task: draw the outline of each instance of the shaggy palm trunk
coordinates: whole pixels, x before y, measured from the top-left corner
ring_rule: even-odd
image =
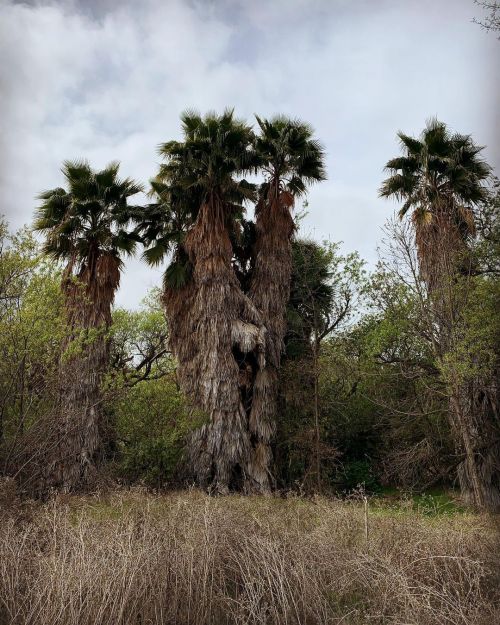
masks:
[[[256,234],[255,257],[249,296],[261,314],[263,322],[267,330],[266,351],[266,363],[264,367],[257,370],[254,379],[249,423],[252,445],[252,451],[248,472],[250,478],[246,488],[251,491],[268,492],[271,487],[271,474],[270,467],[272,459],[271,441],[275,431],[275,421],[278,396],[278,373],[284,346],[283,342],[286,330],[286,307],[289,299],[292,264],[291,239],[294,229],[294,223],[289,211],[293,203],[293,197],[280,189],[278,180],[270,186],[267,196],[260,201],[256,211]]]
[[[499,415],[495,413],[498,400],[498,388],[485,389],[483,385],[474,381],[465,386],[462,382],[451,396],[452,414],[455,420],[456,439],[460,442],[459,450],[464,458],[458,468],[458,476],[461,489],[465,500],[468,504],[481,508],[496,510],[500,507],[500,464]]]
[[[103,448],[103,435],[101,382],[109,360],[109,343],[107,332],[111,322],[111,308],[119,281],[119,261],[115,256],[105,254],[93,259],[83,268],[74,280],[69,266],[62,286],[65,298],[65,306],[70,334],[65,343],[60,363],[59,382],[59,400],[49,439],[44,465],[40,467],[43,490],[56,489],[65,492],[74,491],[88,484],[95,475],[95,468]]]
[[[500,505],[500,419],[498,413],[498,384],[493,380],[463,380],[452,370],[448,381],[449,401],[449,416],[457,457],[463,458],[458,467],[458,475],[461,492],[465,501],[478,508],[497,509]],[[456,327],[467,293],[457,287],[457,276],[470,274],[470,256],[466,242],[448,213],[441,210],[430,224],[416,226],[416,237],[421,273],[427,285],[432,301],[437,330],[437,344],[438,358],[442,361],[453,349],[456,338]]]
[[[240,489],[245,479],[251,447],[247,416],[240,391],[240,369],[234,351],[247,355],[252,353],[257,367],[262,363],[264,344],[263,328],[257,312],[242,292],[231,264],[232,248],[225,221],[223,202],[215,195],[201,206],[197,220],[185,239],[185,248],[194,267],[192,284],[179,291],[168,289],[164,295],[171,334],[171,346],[179,361],[179,378],[181,385],[193,402],[202,408],[208,415],[208,422],[192,435],[188,448],[188,471],[196,483],[222,495],[232,489]]]

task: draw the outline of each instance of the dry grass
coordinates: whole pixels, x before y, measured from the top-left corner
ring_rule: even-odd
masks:
[[[371,511],[369,515],[369,539],[366,543],[363,505],[321,500],[226,497],[213,499],[193,491],[155,497],[136,490],[107,496],[59,499],[42,506],[17,504],[0,521],[0,624],[38,625],[257,624],[338,624],[385,623],[407,625],[498,623],[498,571],[492,570],[498,555],[494,519],[466,514],[431,518],[412,512]]]

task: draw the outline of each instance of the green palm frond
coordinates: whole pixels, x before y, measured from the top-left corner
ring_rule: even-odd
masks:
[[[118,257],[120,253],[132,254],[138,241],[138,234],[126,227],[138,212],[138,207],[130,207],[127,201],[129,197],[142,191],[142,186],[129,178],[122,180],[118,178],[119,164],[114,161],[101,171],[95,172],[85,160],[64,161],[62,169],[67,185],[66,189],[61,187],[41,193],[37,198],[42,202],[35,210],[34,229],[45,232],[46,238],[44,248],[46,253],[58,259],[65,260],[71,259],[83,264],[88,264],[89,255],[114,254]]]
[[[420,154],[422,149],[422,143],[418,140],[411,137],[405,134],[400,131],[397,134],[400,140],[402,147],[407,150],[407,155],[417,157],[417,159]]]
[[[442,210],[443,205],[453,212],[459,222],[460,207],[471,208],[485,197],[484,182],[490,174],[491,170],[487,163],[480,157],[483,148],[474,144],[470,136],[450,132],[445,124],[431,117],[418,140],[399,131],[398,135],[404,155],[389,160],[384,169],[391,173],[382,184],[378,194],[383,197],[393,197],[404,203],[398,214],[402,217],[412,208],[416,222],[420,223],[436,210]],[[473,225],[469,218],[460,222],[466,225],[471,233]]]
[[[143,255],[143,259],[151,266],[156,266],[160,264],[168,254],[171,248],[170,242],[158,241],[151,247],[144,250]]]
[[[179,289],[185,286],[191,280],[192,272],[192,267],[189,261],[176,260],[169,265],[164,275],[164,286],[173,289]]]
[[[322,145],[313,137],[314,131],[310,125],[299,120],[288,118],[281,115],[266,119],[261,118],[256,115],[256,120],[261,132],[255,139],[255,151],[262,167],[268,172],[268,177],[285,185],[286,190],[295,196],[302,195],[306,192],[307,186],[326,179],[324,164],[325,153]],[[261,185],[261,192],[266,188]]]

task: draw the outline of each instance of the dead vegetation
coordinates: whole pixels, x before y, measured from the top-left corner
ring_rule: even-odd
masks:
[[[407,625],[477,625],[496,622],[500,614],[498,603],[497,536],[494,517],[466,514],[432,517],[402,509],[370,510],[366,529],[363,506],[357,502],[247,497],[209,498],[196,491],[160,496],[135,491],[83,498],[63,496],[45,505],[12,504],[9,511],[2,500],[4,517],[0,525],[0,623],[5,624],[41,625],[210,624],[340,624],[385,623]]]

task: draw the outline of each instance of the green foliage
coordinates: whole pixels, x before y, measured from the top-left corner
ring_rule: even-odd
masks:
[[[192,412],[188,407],[171,374],[160,379],[142,382],[120,394],[120,397],[109,406],[113,413],[118,441],[117,474],[128,481],[142,481],[150,486],[157,487],[165,486],[174,479],[185,441],[186,436],[194,429],[200,426],[203,421],[202,415]]]
[[[298,239],[293,245],[293,264],[291,294],[288,310],[288,332],[285,338],[286,353],[280,381],[281,395],[278,426],[277,462],[279,479],[287,485],[310,487],[314,477],[316,485],[318,478],[314,475],[313,461],[318,455],[326,487],[330,488],[337,482],[340,468],[339,459],[345,451],[339,441],[337,427],[343,411],[342,406],[345,397],[349,395],[353,379],[349,377],[350,363],[345,359],[339,359],[340,352],[329,347],[353,322],[357,305],[365,287],[363,263],[357,254],[340,255],[338,244],[312,242]],[[317,424],[315,411],[316,399],[318,407]]]
[[[457,225],[464,236],[472,235],[474,228],[472,217],[469,208],[485,198],[485,190],[482,183],[488,176],[492,169],[478,156],[483,148],[475,145],[470,135],[452,134],[445,124],[435,119],[430,119],[418,140],[401,132],[398,133],[403,155],[392,159],[387,163],[385,168],[390,174],[380,189],[380,195],[384,197],[393,197],[404,202],[399,214],[403,217],[410,208],[413,212],[413,219],[420,223],[428,223],[438,209],[451,204]]]
[[[356,252],[343,256],[339,251],[340,244],[327,242],[320,244],[314,241],[302,239],[295,239],[292,244],[292,273],[290,295],[287,311],[288,330],[285,339],[287,356],[295,358],[309,350],[313,335],[317,335],[320,341],[334,330],[339,330],[349,322],[355,313],[356,303],[364,287],[365,278],[364,263]]]
[[[255,136],[254,144],[259,166],[263,170],[267,180],[262,186],[261,193],[267,192],[271,181],[281,181],[282,189],[288,192],[295,197],[305,195],[308,185],[327,179],[324,167],[324,150],[320,143],[313,138],[313,130],[307,123],[281,116],[277,116],[270,119],[262,119],[256,116],[261,133]]]
[[[57,371],[60,344],[65,333],[62,311],[62,300],[59,287],[60,279],[59,270],[41,255],[36,240],[26,228],[10,236],[5,222],[0,222],[0,442],[5,450],[10,449],[19,435],[50,407],[53,397],[53,388]]]
[[[444,356],[440,364],[441,373],[444,380],[466,383],[470,381],[495,377],[498,369],[500,349],[500,316],[498,312],[498,305],[500,301],[500,281],[492,279],[488,276],[478,276],[470,280],[469,284],[461,286],[467,289],[467,304],[463,309],[454,326],[454,338],[451,348]]]
[[[181,116],[183,136],[183,141],[169,141],[160,145],[159,153],[165,161],[160,166],[158,174],[151,182],[150,195],[157,201],[145,207],[137,216],[136,222],[146,248],[143,257],[149,264],[154,265],[164,260],[169,254],[173,256],[164,276],[164,285],[173,288],[180,288],[190,280],[192,268],[182,245],[186,233],[195,221],[201,206],[214,201],[220,214],[213,214],[210,218],[222,220],[230,231],[239,230],[239,225],[243,218],[245,201],[255,199],[256,187],[240,177],[251,172],[258,166],[259,161],[253,146],[254,135],[250,127],[243,121],[235,118],[232,110],[227,109],[220,115],[210,113],[203,117],[194,111],[186,111]]]
[[[377,493],[381,491],[381,487],[377,478],[374,474],[372,463],[366,459],[360,460],[351,460],[343,465],[341,475],[341,488],[348,492],[351,492],[362,488],[365,493]]]

